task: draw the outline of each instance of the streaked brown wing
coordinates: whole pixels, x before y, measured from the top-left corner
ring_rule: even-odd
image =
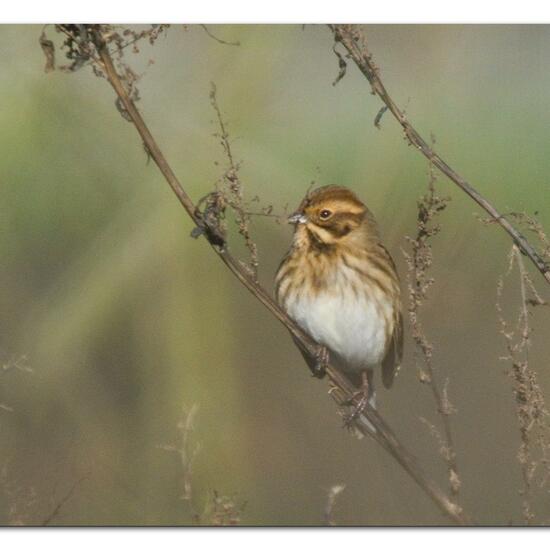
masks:
[[[382,377],[383,383],[386,388],[390,388],[401,363],[403,354],[403,319],[402,314],[400,311],[396,321],[388,350],[382,362]]]

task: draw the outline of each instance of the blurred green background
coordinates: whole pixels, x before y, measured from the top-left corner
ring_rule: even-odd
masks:
[[[327,491],[334,483],[347,485],[337,502],[334,519],[340,524],[445,524],[436,507],[374,442],[355,440],[345,431],[324,383],[313,380],[284,328],[233,278],[203,241],[189,238],[192,225],[152,162],[148,163],[135,129],[115,110],[113,90],[87,67],[73,74],[44,72],[44,57],[38,42],[42,26],[0,26],[0,152],[0,383],[0,513],[0,523],[42,523],[74,485],[72,495],[51,520],[52,524],[166,525],[192,523],[193,512],[202,512],[214,490],[246,505],[241,520],[248,525],[317,525],[322,523]],[[374,212],[404,280],[406,271],[401,250],[415,228],[417,198],[426,189],[427,162],[407,145],[395,121],[386,113],[379,131],[372,123],[381,105],[353,65],[338,86],[331,85],[338,72],[330,31],[325,26],[209,26],[211,32],[226,41],[240,40],[240,47],[223,45],[210,38],[201,27],[175,25],[151,47],[143,43],[140,54],[127,54],[126,60],[141,74],[139,107],[166,156],[195,201],[212,189],[225,165],[209,100],[210,82],[215,81],[249,200],[256,195],[279,211],[297,205],[313,179],[319,184],[338,183],[354,188]],[[369,44],[389,91],[424,136],[434,133],[441,155],[503,211],[539,211],[539,220],[549,228],[550,112],[550,26],[391,26],[366,26]],[[435,342],[435,361],[458,413],[453,417],[464,506],[479,523],[504,524],[521,521],[521,474],[516,458],[519,440],[510,381],[505,375],[504,344],[497,331],[496,280],[505,269],[510,243],[500,229],[479,224],[475,205],[444,179],[439,190],[454,199],[442,218],[443,230],[434,243],[436,281],[423,314],[428,335]],[[405,364],[392,391],[379,390],[379,408],[431,475],[445,486],[445,471],[434,440],[418,417],[438,421],[429,389],[417,380],[412,342],[407,339]],[[290,227],[256,216],[251,227],[260,249],[260,279],[268,288],[291,237]],[[193,466],[191,502],[182,499],[182,469],[178,455],[161,447],[178,443],[181,409],[199,406],[191,442],[201,447]],[[544,307],[532,316],[536,329],[530,358],[546,391],[550,386],[547,339],[550,323]],[[549,519],[550,497],[543,489],[535,499],[541,522]],[[517,296],[516,278],[507,289]],[[59,42],[52,26],[46,34]]]

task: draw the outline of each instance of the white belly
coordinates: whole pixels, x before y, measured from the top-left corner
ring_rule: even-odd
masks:
[[[372,299],[360,298],[350,288],[339,294],[325,291],[312,298],[304,293],[290,297],[287,303],[288,314],[319,343],[325,345],[343,361],[343,367],[349,370],[357,370],[378,365],[382,361],[386,348],[387,323],[392,319],[392,307],[377,288],[373,288],[369,295]]]

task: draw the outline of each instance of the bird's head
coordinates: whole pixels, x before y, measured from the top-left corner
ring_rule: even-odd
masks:
[[[353,192],[345,187],[331,185],[318,188],[308,193],[295,213],[288,218],[288,222],[296,225],[295,235],[298,240],[315,244],[328,246],[352,239],[359,234],[364,235],[365,233],[377,236],[376,225],[368,209],[357,197]]]

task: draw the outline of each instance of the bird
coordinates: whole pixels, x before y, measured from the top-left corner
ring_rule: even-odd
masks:
[[[382,244],[377,222],[368,207],[346,186],[328,185],[308,191],[298,208],[287,220],[295,226],[291,246],[281,262],[275,276],[275,297],[281,308],[308,334],[325,349],[331,364],[344,374],[362,396],[361,405],[351,415],[358,415],[368,404],[376,408],[376,394],[373,382],[375,369],[380,367],[382,382],[387,389],[391,387],[402,360],[403,352],[403,322],[400,283],[395,264],[386,247]],[[300,350],[314,374],[319,373],[319,359],[308,354],[299,346]]]

